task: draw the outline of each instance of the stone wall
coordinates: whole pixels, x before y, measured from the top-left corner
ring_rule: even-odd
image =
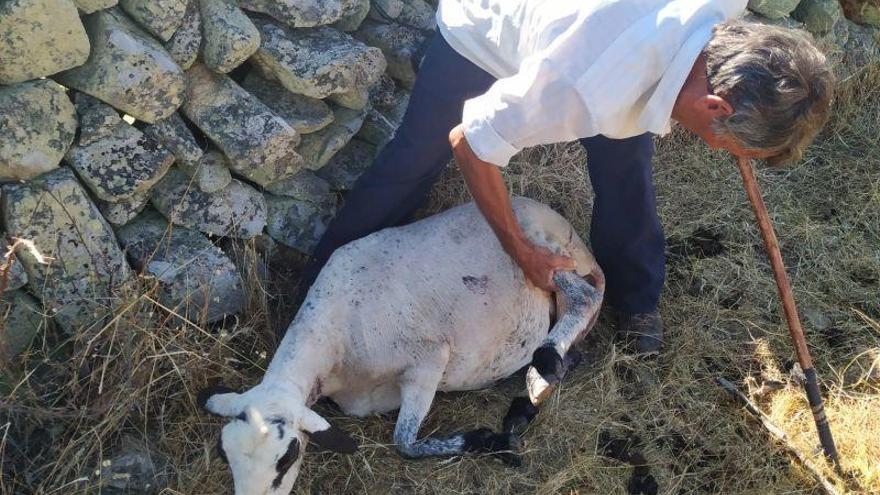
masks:
[[[313,247],[344,194],[395,130],[403,115],[424,43],[434,33],[434,1],[406,0],[120,0],[21,0],[0,1],[0,240],[31,240],[35,249],[19,249],[6,277],[3,299],[8,316],[3,338],[7,355],[23,350],[46,314],[67,333],[98,324],[115,307],[118,293],[138,272],[153,275],[161,285],[160,302],[188,317],[210,322],[242,310],[242,282],[232,260],[213,243],[223,237],[271,240],[306,253]],[[878,57],[878,0],[795,0],[751,0],[750,19],[808,29],[818,38],[843,73]]]

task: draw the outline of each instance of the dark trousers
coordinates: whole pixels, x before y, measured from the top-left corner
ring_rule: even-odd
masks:
[[[484,93],[496,79],[454,51],[438,34],[427,49],[403,120],[393,139],[380,152],[371,168],[364,173],[346,197],[345,204],[331,223],[318,245],[304,275],[310,283],[336,248],[381,229],[406,223],[425,200],[432,186],[453,155],[447,138],[449,131],[460,123],[464,101]],[[590,238],[591,247],[606,276],[606,294],[610,303],[625,313],[641,313],[656,310],[664,280],[664,239],[656,209],[652,170],[653,143],[649,134],[617,141],[601,136],[581,139],[588,155],[588,168],[595,196]]]

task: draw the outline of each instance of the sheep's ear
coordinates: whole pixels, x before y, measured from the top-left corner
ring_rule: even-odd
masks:
[[[243,406],[241,402],[242,395],[235,392],[230,388],[220,385],[216,385],[205,388],[198,393],[197,402],[202,409],[212,414],[224,417],[235,417],[240,415],[243,411]]]
[[[308,435],[311,442],[323,449],[345,454],[354,454],[358,449],[358,444],[347,433],[336,427],[331,425],[324,419],[316,413],[310,410],[307,410],[301,421],[301,427]]]

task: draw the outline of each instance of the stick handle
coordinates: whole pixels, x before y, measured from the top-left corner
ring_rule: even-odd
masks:
[[[792,339],[794,343],[799,363],[806,377],[805,387],[822,446],[826,456],[836,465],[838,465],[838,455],[824,410],[824,406],[819,389],[817,377],[806,342],[788,277],[779,247],[778,241],[749,160],[740,157],[738,164],[744,185],[759,226],[770,262]]]

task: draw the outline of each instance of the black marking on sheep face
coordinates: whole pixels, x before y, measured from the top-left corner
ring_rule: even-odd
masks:
[[[463,283],[467,289],[473,293],[483,295],[487,293],[488,289],[488,284],[489,280],[488,276],[484,275],[478,278],[473,276],[466,276],[462,277]]]
[[[300,453],[300,449],[299,440],[296,438],[292,438],[285,453],[279,458],[276,464],[276,469],[277,475],[273,480],[272,485],[273,489],[277,489],[281,484],[284,477],[299,457]]]
[[[328,450],[339,453],[348,454],[354,454],[358,449],[358,445],[347,433],[335,426],[331,425],[328,429],[309,433],[309,439],[315,444],[322,449]]]

